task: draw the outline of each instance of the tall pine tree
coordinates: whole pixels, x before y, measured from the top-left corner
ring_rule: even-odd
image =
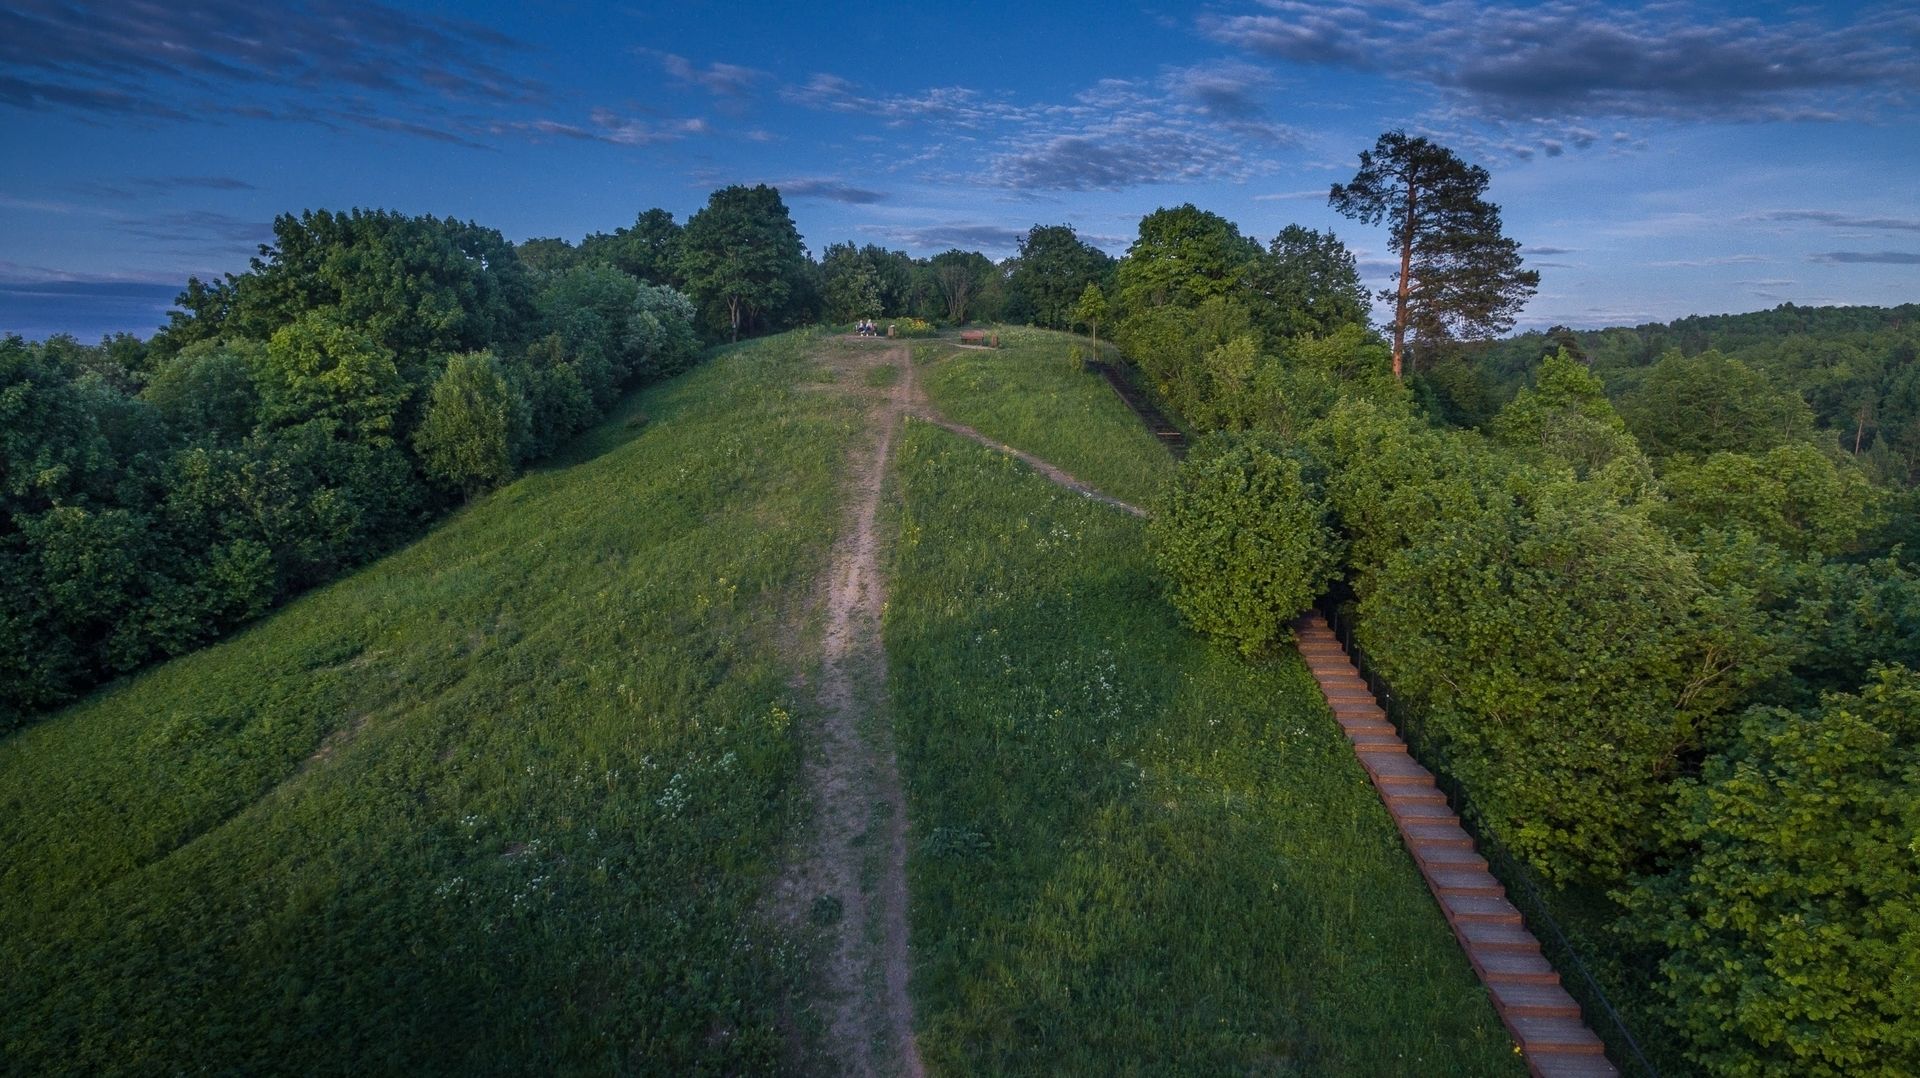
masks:
[[[1338,212],[1371,225],[1388,221],[1391,239],[1401,258],[1395,287],[1381,294],[1395,304],[1392,363],[1396,378],[1402,376],[1409,335],[1423,353],[1454,337],[1483,338],[1511,329],[1515,314],[1538,287],[1538,272],[1522,269],[1517,243],[1503,235],[1499,207],[1482,198],[1490,179],[1483,167],[1467,165],[1449,150],[1426,139],[1391,130],[1380,137],[1374,148],[1360,153],[1360,167],[1351,183],[1331,187],[1330,203]]]

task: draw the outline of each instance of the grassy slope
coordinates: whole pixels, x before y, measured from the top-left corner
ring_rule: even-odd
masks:
[[[1001,331],[1002,350],[966,350],[924,343],[915,344],[916,357],[940,357],[920,374],[933,405],[947,418],[1045,459],[1079,479],[1125,501],[1144,506],[1151,501],[1172,465],[1167,452],[1097,375],[1071,368],[1068,352],[1074,347],[1088,348],[1086,339],[1059,332],[1018,328]]]
[[[483,499],[411,547],[292,605],[225,643],[163,666],[0,743],[0,1071],[213,1070],[534,1072],[558,1069],[761,1070],[779,1057],[778,998],[795,965],[755,926],[752,907],[792,808],[787,676],[772,639],[821,565],[834,522],[833,471],[852,427],[831,395],[788,390],[806,368],[804,343],[791,337],[743,346],[682,380],[638,396],[562,462]],[[653,418],[642,430],[622,422],[643,410]]]
[[[922,1051],[934,1068],[962,1073],[1085,1074],[1163,1073],[1520,1074],[1498,1021],[1297,656],[1253,666],[1181,629],[1160,597],[1141,550],[1140,522],[1056,489],[1005,458],[922,424],[910,427],[895,471],[905,496],[887,626],[893,695],[915,839],[910,871]]]

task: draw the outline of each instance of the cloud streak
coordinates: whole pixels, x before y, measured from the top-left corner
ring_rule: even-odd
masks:
[[[817,178],[798,178],[774,184],[786,198],[817,199],[852,205],[864,205],[885,201],[888,196],[884,193],[851,185],[837,180]]]
[[[1846,251],[1837,251],[1811,255],[1808,260],[1816,263],[1839,264],[1920,265],[1920,253],[1892,251],[1866,252]]]
[[[696,87],[718,97],[734,98],[747,96],[761,83],[769,78],[767,73],[753,68],[722,62],[712,62],[703,68],[687,58],[672,53],[655,53],[667,75],[683,86]]]
[[[1265,76],[1247,64],[1216,69],[1174,68],[1151,80],[1104,79],[1062,103],[1021,103],[966,87],[937,87],[914,93],[876,94],[841,76],[818,72],[801,85],[783,90],[785,100],[811,109],[871,116],[889,128],[926,129],[936,137],[914,165],[966,155],[966,166],[937,177],[949,182],[984,185],[1022,192],[1113,191],[1137,186],[1202,181],[1239,183],[1272,167],[1264,151],[1297,143],[1297,131],[1268,117],[1258,97]]]
[[[936,251],[951,248],[975,249],[990,255],[1004,255],[1012,253],[1027,233],[1027,229],[975,222],[947,222],[925,226],[867,225],[859,226],[861,231],[881,237],[890,243],[898,243],[912,251]]]
[[[1828,211],[1798,210],[1786,210],[1760,214],[1758,219],[1770,221],[1816,223],[1837,227],[1876,230],[1907,231],[1920,232],[1920,219],[1859,216]]]

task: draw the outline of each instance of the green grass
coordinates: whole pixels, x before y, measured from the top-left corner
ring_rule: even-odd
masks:
[[[972,427],[993,438],[1036,455],[1110,495],[1141,506],[1151,501],[1175,467],[1170,455],[1096,373],[1075,370],[1069,358],[1072,347],[1089,348],[1087,339],[1053,331],[1013,328],[1001,330],[1001,350],[914,347],[916,362],[933,361],[919,373],[932,404],[949,419]]]
[[[775,646],[822,565],[835,523],[835,475],[854,423],[836,395],[793,391],[810,366],[808,339],[794,335],[733,348],[690,376],[635,397],[554,466],[479,500],[419,542],[199,653],[164,665],[0,742],[0,1071],[26,1073],[335,1072],[769,1071],[786,1058],[782,998],[801,978],[795,950],[763,925],[755,907],[795,814],[790,665]]]
[[[1519,1074],[1523,1071],[1497,1018],[1297,656],[1251,665],[1176,625],[1142,553],[1141,522],[1053,487],[1012,461],[922,423],[904,436],[894,476],[903,497],[886,629],[891,685],[912,827],[910,872],[920,1048],[933,1070],[971,1074]]]

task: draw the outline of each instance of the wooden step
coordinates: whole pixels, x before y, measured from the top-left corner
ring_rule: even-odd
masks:
[[[1381,789],[1379,792],[1391,811],[1401,815],[1432,815],[1440,817],[1452,818],[1453,814],[1438,786],[1427,785]],[[1434,810],[1416,810],[1399,808],[1398,806],[1421,804],[1435,806]]]
[[[1407,821],[1400,825],[1401,834],[1406,841],[1437,845],[1450,845],[1461,849],[1474,850],[1473,837],[1455,822],[1447,821]]]
[[[1468,959],[1484,982],[1504,981],[1510,983],[1541,984],[1559,985],[1561,979],[1546,959],[1538,952],[1475,949],[1467,949]]]
[[[1456,922],[1453,927],[1465,947],[1540,953],[1541,949],[1537,939],[1522,925],[1469,920]]]
[[[1437,843],[1411,843],[1410,849],[1419,865],[1426,866],[1486,870],[1488,863],[1470,846],[1465,848]]]
[[[1406,754],[1408,749],[1397,736],[1390,734],[1358,733],[1348,732],[1348,739],[1357,753],[1365,753],[1380,752]]]
[[[1522,924],[1523,920],[1519,910],[1506,899],[1467,895],[1451,895],[1440,898],[1441,907],[1451,923],[1467,920],[1512,924]]]
[[[1581,1012],[1577,1003],[1562,986],[1506,982],[1493,982],[1486,987],[1498,1011],[1507,1015],[1537,1017],[1579,1017]]]
[[[1603,1055],[1559,1053],[1541,1053],[1526,1057],[1530,1072],[1536,1078],[1618,1078],[1619,1073]]]
[[[1423,875],[1436,895],[1471,895],[1505,898],[1504,887],[1489,873],[1483,870],[1456,869],[1442,866],[1437,866],[1423,869]]]
[[[1429,821],[1454,821],[1455,815],[1443,797],[1436,797],[1430,800],[1382,797],[1390,814],[1398,822],[1416,820]]]
[[[1558,1053],[1599,1055],[1604,1053],[1604,1045],[1595,1034],[1577,1019],[1562,1017],[1550,1017],[1516,1015],[1508,1017],[1506,1023],[1525,1053],[1547,1052]]]
[[[1432,773],[1408,756],[1396,755],[1369,754],[1361,759],[1362,765],[1377,784],[1399,786],[1433,786],[1435,781]]]

